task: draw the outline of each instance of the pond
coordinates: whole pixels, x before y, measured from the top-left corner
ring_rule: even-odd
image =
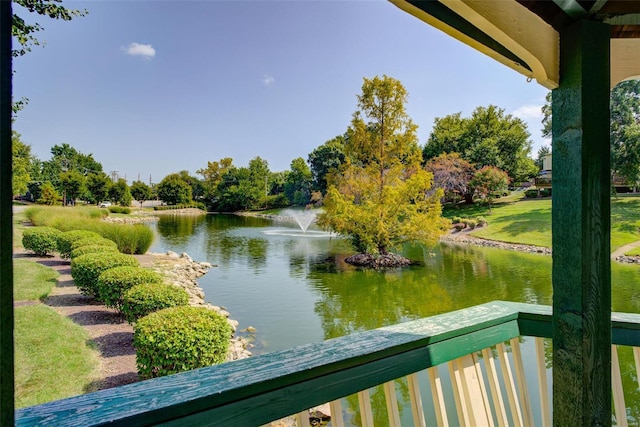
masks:
[[[419,264],[404,269],[383,272],[358,269],[345,263],[344,259],[354,253],[347,241],[311,228],[303,234],[294,222],[261,218],[229,215],[213,215],[190,217],[164,215],[154,226],[157,236],[150,252],[187,252],[195,261],[206,261],[217,265],[198,281],[210,303],[225,307],[240,324],[239,330],[251,326],[256,329],[253,353],[257,354],[290,348],[305,343],[314,342],[498,300],[552,305],[551,256],[506,251],[498,249],[441,243],[435,248],[405,246],[402,253]],[[613,311],[640,312],[640,268],[612,263]],[[633,364],[632,359],[627,362],[623,354],[623,363]],[[640,402],[633,402],[632,406],[640,406]]]

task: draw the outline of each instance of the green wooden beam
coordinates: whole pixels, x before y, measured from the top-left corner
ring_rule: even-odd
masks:
[[[10,426],[14,424],[14,374],[13,337],[13,276],[12,253],[12,182],[11,113],[12,92],[11,87],[12,70],[11,39],[11,1],[0,0],[0,426]]]
[[[611,316],[610,243],[610,181],[609,118],[610,42],[608,25],[589,21],[580,21],[567,28],[560,34],[560,87],[553,91],[552,103],[553,123],[553,195],[552,210],[553,278],[553,392],[554,426],[609,425],[611,421]]]

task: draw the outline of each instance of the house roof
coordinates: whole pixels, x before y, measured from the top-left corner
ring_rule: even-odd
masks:
[[[436,0],[389,0],[398,7],[480,51],[550,89],[557,88],[559,81],[559,33],[575,22],[586,19],[605,23],[611,27],[611,87],[623,80],[640,76],[640,1],[631,0]]]

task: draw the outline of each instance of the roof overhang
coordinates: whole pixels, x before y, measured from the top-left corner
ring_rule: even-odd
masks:
[[[547,1],[525,0],[391,0],[396,6],[516,71],[550,89],[556,88],[559,83],[560,31],[578,20],[587,19],[608,23],[611,27],[611,87],[623,80],[640,76],[640,1],[627,1],[603,0],[593,1],[561,0]]]

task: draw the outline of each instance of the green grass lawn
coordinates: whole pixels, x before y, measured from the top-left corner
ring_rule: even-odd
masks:
[[[56,280],[59,275],[55,270],[32,261],[24,259],[14,259],[14,301],[35,300],[40,300],[48,295],[56,284]]]
[[[522,198],[522,193],[513,192],[509,197],[496,200],[490,213],[486,205],[478,204],[471,206],[458,205],[454,208],[450,207],[445,208],[444,215],[450,218],[457,216],[472,218],[484,216],[489,226],[476,229],[471,233],[475,236],[492,240],[551,247],[551,208],[552,202],[550,198],[540,199],[530,199]],[[640,240],[640,197],[615,197],[611,199],[611,247],[612,251],[623,245]]]
[[[14,309],[15,370],[15,401],[18,408],[42,403],[93,391],[98,367],[97,352],[88,344],[89,336],[83,328],[57,313],[47,305],[39,304],[18,307]],[[49,294],[54,286],[58,272],[32,261],[18,258],[14,263],[14,300],[38,300]]]
[[[34,405],[85,393],[95,389],[94,383],[98,366],[97,351],[87,346],[89,337],[85,330],[68,319],[61,316],[48,306],[39,304],[29,306],[17,307],[15,311],[15,403],[17,408]]]

